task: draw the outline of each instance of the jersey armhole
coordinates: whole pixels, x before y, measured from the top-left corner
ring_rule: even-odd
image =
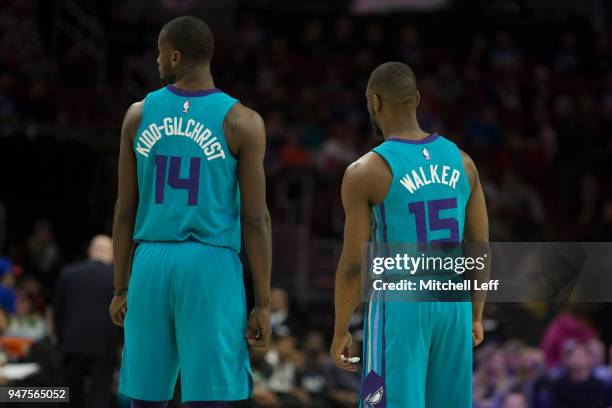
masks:
[[[138,126],[132,142],[132,147],[135,151],[138,141],[138,136],[142,130],[141,128],[146,122],[145,118],[149,115],[149,111],[151,108],[152,98],[153,92],[148,93],[142,101],[142,108],[140,114],[140,118]]]
[[[391,162],[389,158],[387,158],[385,154],[375,148],[375,149],[370,150],[375,153],[380,157],[382,158],[387,167],[387,168],[391,174],[391,181],[385,194],[383,198],[380,202],[373,205],[373,206],[377,206],[385,202],[390,192],[393,185],[393,183],[395,179],[395,175],[393,171],[393,167]]]
[[[392,164],[391,164],[389,159],[381,152],[375,149],[372,149],[372,152],[376,153],[378,156],[382,158],[386,165],[388,169],[392,176],[392,180],[395,176],[393,170]]]
[[[227,107],[223,115],[221,122],[220,128],[222,132],[224,140],[226,146],[230,156],[236,161],[238,161],[238,157],[232,151],[230,147],[227,135],[224,128],[225,126],[225,121],[229,113],[239,101],[238,99],[232,98],[227,95],[231,99],[227,105]]]
[[[466,179],[465,184],[467,192],[466,197],[466,205],[471,195],[472,189],[469,178],[469,173],[466,168],[463,158],[462,152],[458,145],[454,142],[444,137],[438,138],[445,140],[455,151],[457,155]]]
[[[469,177],[469,173],[466,168],[465,165],[461,151],[458,146],[455,145],[455,149],[456,148],[459,155],[459,159],[461,163],[462,168],[466,176],[466,180],[465,183],[467,191],[467,200],[469,201],[472,191],[472,187],[470,183]]]

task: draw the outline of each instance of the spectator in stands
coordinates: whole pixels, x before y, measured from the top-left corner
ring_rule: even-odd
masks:
[[[117,332],[110,319],[108,312],[108,306],[112,300],[113,282],[113,258],[111,237],[99,235],[92,239],[88,252],[88,260],[67,266],[62,271],[56,289],[54,307],[56,328],[62,356],[66,381],[71,390],[70,401],[71,406],[80,407],[85,406],[84,381],[86,376],[92,377],[91,400],[94,407],[106,408],[112,405],[112,379],[117,360],[118,339]]]
[[[253,380],[253,389],[252,404],[248,405],[249,406],[255,405],[255,406],[263,408],[281,408],[280,400],[274,391],[270,390],[267,386],[269,379],[272,374],[273,366],[266,361],[265,354],[257,353],[252,353],[251,358],[251,368]]]
[[[278,150],[278,149],[282,144],[282,142],[288,131],[287,124],[283,115],[280,111],[275,109],[268,112],[265,119],[266,129],[267,134],[269,139],[269,143],[270,149]]]
[[[569,340],[575,340],[583,344],[596,337],[597,333],[592,326],[585,313],[577,306],[572,306],[565,312],[559,315],[549,324],[544,333],[540,346],[545,355],[547,367],[552,368],[556,367],[561,364],[564,344]]]
[[[3,253],[5,247],[6,239],[6,210],[1,201],[0,204],[0,253]],[[1,112],[1,108],[0,106],[0,110]]]
[[[456,106],[456,103],[463,94],[463,82],[457,75],[455,65],[450,61],[442,61],[438,64],[436,75],[428,86],[432,92],[432,96],[444,108],[446,112]]]
[[[43,317],[46,309],[45,297],[43,293],[43,285],[40,280],[31,275],[26,274],[18,267],[13,267],[13,273],[16,278],[17,283],[16,287],[18,292],[21,292],[31,299],[33,311]]]
[[[559,47],[554,58],[553,65],[554,69],[558,72],[567,74],[575,72],[579,67],[581,63],[581,59],[578,47],[578,42],[577,33],[574,31],[570,31],[562,35],[560,47]]]
[[[54,282],[56,269],[60,260],[60,254],[59,247],[56,243],[51,223],[47,220],[40,220],[35,223],[33,231],[27,242],[27,254],[28,266],[31,272],[40,277],[48,284]]]
[[[590,357],[586,344],[573,340],[569,340],[564,344],[563,353],[563,362],[566,372],[563,376],[556,380],[553,389],[553,407],[576,408],[605,408],[606,390],[605,384],[595,378],[592,373],[593,368],[591,355]]]
[[[400,42],[395,51],[395,55],[400,61],[404,61],[416,71],[420,69],[424,63],[424,59],[422,47],[420,43],[419,32],[415,27],[409,26],[405,26],[400,29]]]
[[[333,175],[339,175],[345,170],[347,166],[358,158],[358,153],[355,145],[356,139],[356,133],[354,128],[350,124],[338,123],[331,126],[329,132],[329,136],[322,146],[318,157],[320,169],[325,173]]]
[[[5,335],[8,328],[9,320],[9,315],[4,308],[0,307],[0,366],[6,364],[9,359],[9,355],[7,353],[4,349],[3,344],[4,344],[3,339]],[[1,380],[0,384],[2,384]]]
[[[529,403],[528,405],[533,408],[549,408],[551,396],[551,382],[547,375],[545,368],[544,356],[542,351],[535,347],[524,347],[520,352],[520,357],[516,371],[517,383],[514,390],[520,389]]]
[[[504,395],[516,386],[516,380],[513,375],[509,370],[505,354],[498,345],[494,344],[487,349],[482,351],[477,358],[477,369],[474,375],[474,399],[482,407],[499,404],[502,400]]]
[[[302,168],[310,164],[310,157],[307,150],[300,145],[299,136],[295,130],[291,130],[286,137],[285,143],[282,146],[279,151],[279,157],[281,168],[288,170]]]
[[[612,366],[605,364],[606,354],[606,349],[604,344],[599,338],[592,338],[587,344],[587,348],[592,361],[593,371],[593,376],[597,379],[603,382],[608,386],[612,386]]]
[[[521,67],[523,59],[521,50],[515,46],[511,34],[508,32],[503,31],[496,34],[496,43],[492,48],[490,54],[490,62],[493,67],[501,71],[513,71],[517,70]]]
[[[282,337],[294,334],[296,322],[290,317],[289,302],[288,296],[286,290],[279,288],[274,288],[271,290],[270,307],[270,316],[272,333],[277,336]]]
[[[273,348],[271,349],[266,358],[268,362],[272,367],[272,372],[267,382],[267,386],[271,391],[275,392],[279,399],[282,407],[295,408],[308,406],[310,398],[307,392],[299,386],[298,369],[303,363],[303,356],[297,348],[296,339],[291,336],[285,336],[277,339]]]
[[[5,331],[8,326],[8,313],[0,306],[0,368],[7,363],[9,357],[7,353],[3,350],[3,336]],[[8,384],[8,379],[0,373],[0,386],[4,386]]]
[[[17,105],[18,102],[14,90],[17,81],[7,72],[0,75],[0,119],[6,125],[11,124],[13,125],[18,122],[19,116],[19,111]]]
[[[63,378],[61,358],[53,325],[53,311],[49,307],[46,312],[47,324],[48,330],[46,336],[39,340],[33,344],[24,360],[26,362],[39,364],[40,371],[31,377],[27,378],[24,385],[43,387],[56,387],[64,385]]]
[[[280,401],[277,395],[272,391],[265,386],[261,384],[254,384],[252,398],[252,403],[250,404],[247,403],[249,407],[254,406],[258,408],[281,408],[282,406]]]
[[[32,341],[37,341],[43,338],[47,332],[47,325],[44,317],[36,309],[33,297],[22,290],[17,293],[16,302],[16,310],[15,315],[11,316],[7,335],[12,337],[28,339]]]
[[[464,133],[466,138],[466,142],[478,149],[493,151],[501,145],[503,140],[502,128],[500,124],[497,112],[491,105],[480,111],[475,112],[475,114],[467,118],[465,122]]]
[[[0,308],[2,308],[11,314],[15,313],[15,299],[14,278],[12,275],[12,261],[7,257],[2,257],[0,260]]]
[[[500,198],[503,204],[506,216],[514,223],[520,224],[515,226],[513,231],[515,239],[519,241],[529,241],[534,229],[539,230],[539,226],[543,219],[543,210],[540,198],[536,190],[515,173],[511,171],[506,171],[503,175],[500,193]]]
[[[325,407],[325,403],[327,390],[326,373],[332,363],[328,351],[323,334],[318,331],[311,331],[306,336],[303,347],[304,359],[303,364],[300,368],[300,383],[302,388],[309,394],[311,401],[310,406],[314,408]]]
[[[525,397],[520,390],[514,390],[509,392],[504,396],[503,401],[501,408],[529,408]]]

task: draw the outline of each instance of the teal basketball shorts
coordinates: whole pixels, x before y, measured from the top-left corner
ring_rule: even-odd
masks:
[[[136,248],[128,292],[127,313],[124,323],[125,342],[120,373],[119,391],[131,398],[148,401],[164,401],[172,399],[177,378],[180,371],[181,401],[235,401],[249,398],[252,388],[248,351],[244,336],[247,321],[241,261],[232,249],[209,246],[195,242],[175,243],[142,243]]]
[[[371,299],[366,308],[363,356],[363,373],[360,406],[364,408],[470,408],[472,404],[472,323],[470,302],[383,302],[378,299]]]

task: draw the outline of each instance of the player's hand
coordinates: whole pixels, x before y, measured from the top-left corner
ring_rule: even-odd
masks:
[[[334,334],[330,351],[331,356],[336,366],[345,370],[353,372],[357,371],[357,366],[358,358],[351,357],[352,335],[347,331],[340,334]]]
[[[268,347],[271,334],[269,310],[268,308],[261,308],[255,307],[250,314],[246,334],[245,332],[245,337],[249,346],[254,350],[259,351],[266,351]]]
[[[114,296],[111,303],[109,307],[109,312],[113,323],[121,327],[123,327],[126,314],[127,310],[127,294],[118,296]]]
[[[479,320],[477,321],[473,321],[472,325],[473,345],[475,347],[477,346],[483,341],[484,337],[484,333],[482,323],[483,322]]]

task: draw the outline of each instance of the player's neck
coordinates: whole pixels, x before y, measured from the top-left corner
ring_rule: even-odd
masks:
[[[173,85],[174,86],[180,89],[188,91],[197,91],[211,89],[215,88],[215,86],[209,67],[199,69],[191,70],[190,72],[186,73],[176,80]]]
[[[394,138],[412,140],[419,140],[429,135],[421,129],[419,125],[415,109],[406,109],[402,107],[401,109],[389,109],[381,119],[380,126],[385,139]]]
[[[389,126],[385,129],[383,129],[384,138],[387,140],[391,138],[397,139],[418,140],[422,139],[428,136],[429,134],[421,129],[418,123],[415,122],[411,123],[399,124],[395,126]]]

